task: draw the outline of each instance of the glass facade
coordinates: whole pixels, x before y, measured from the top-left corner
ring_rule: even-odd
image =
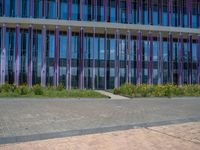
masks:
[[[3,67],[1,67],[1,83],[4,83],[3,78],[5,76],[5,82],[13,84],[30,84],[28,85],[42,84],[42,75],[46,76],[44,85],[48,86],[57,86],[59,83],[68,88],[107,89],[113,88],[125,83],[142,84],[164,84],[168,83],[181,84],[199,84],[200,71],[198,71],[198,64],[200,64],[200,59],[198,56],[200,49],[200,35],[192,34],[171,33],[157,31],[153,32],[134,31],[122,29],[115,29],[97,28],[94,26],[86,28],[68,27],[61,27],[53,25],[46,26],[44,32],[42,26],[20,26],[20,21],[17,27],[10,26],[9,24],[1,25],[0,44],[0,60],[1,66],[5,66],[5,75],[3,73]],[[35,18],[37,22],[37,18],[63,20],[75,20],[81,23],[82,21],[120,23],[117,25],[130,24],[151,25],[160,26],[169,26],[187,28],[199,29],[200,21],[200,1],[196,0],[160,0],[64,0],[0,0],[0,17]]]

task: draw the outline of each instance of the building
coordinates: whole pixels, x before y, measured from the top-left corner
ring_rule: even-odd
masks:
[[[124,83],[143,84],[159,84],[172,83],[180,85],[185,84],[200,84],[200,0],[0,0],[0,28],[1,32],[0,59],[0,83],[3,84],[6,82],[17,85],[26,84],[30,86],[36,84],[57,86],[59,84],[65,85],[67,89],[74,88],[108,89],[116,87]]]

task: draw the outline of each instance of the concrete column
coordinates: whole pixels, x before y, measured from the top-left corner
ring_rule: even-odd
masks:
[[[34,17],[34,0],[30,0],[29,7],[29,12],[30,18]]]
[[[173,83],[173,58],[172,60],[173,56],[173,40],[171,31],[168,35],[168,81],[169,83]]]
[[[168,22],[168,26],[171,26],[172,24],[171,20],[172,22],[171,16],[172,18],[172,0],[168,0],[167,3],[167,16]]]
[[[79,67],[78,71],[79,83],[79,89],[84,89],[84,33],[83,28],[81,28],[79,34],[80,43],[79,54],[79,64],[78,69]]]
[[[15,42],[15,60],[14,67],[15,65],[14,70],[14,84],[18,86],[19,84],[19,64],[20,66],[19,61],[19,45],[20,45],[19,41],[20,35],[19,37],[20,32],[20,28],[18,24],[17,25],[15,31],[16,35]]]
[[[46,48],[47,42],[46,44],[47,40],[46,42],[47,38],[46,31],[46,26],[43,26],[42,29],[42,61],[41,76],[41,86],[45,87],[46,85]]]
[[[191,84],[192,84],[192,66],[193,68],[192,61],[192,35],[189,34],[188,37],[188,51],[189,49],[188,58],[189,58],[188,63],[189,64],[188,67],[189,65],[188,72],[188,83]]]
[[[139,85],[142,83],[142,35],[141,31],[138,31],[137,34],[137,43],[136,47],[137,45],[136,52],[136,56],[137,54],[136,59],[136,84]]]
[[[93,28],[93,42],[92,49],[93,53],[91,54],[93,55],[92,58],[93,56],[92,63],[92,89],[95,89],[95,57],[94,59],[95,55],[95,28]]]
[[[183,37],[181,33],[180,32],[178,39],[178,56],[179,54],[178,59],[178,84],[180,87],[183,83],[183,57],[184,53],[183,42]]]
[[[32,60],[32,56],[33,42],[33,29],[32,25],[29,25],[28,32],[28,74],[27,79],[29,88],[30,87],[32,87],[32,65],[33,67]]]
[[[5,42],[6,38],[6,26],[4,23],[1,29],[1,69],[0,67],[1,71],[0,78],[1,78],[0,83],[1,85],[5,83],[5,71],[6,57],[6,40]]]
[[[151,85],[153,82],[152,81],[153,67],[153,39],[152,34],[150,31],[148,34],[148,38],[147,36],[148,40],[148,79],[147,83]]]
[[[131,34],[129,30],[128,30],[126,34],[126,83],[131,83],[131,62],[130,58],[131,44]]]
[[[148,0],[147,2],[148,8],[148,22],[151,26],[152,22],[152,0]],[[159,5],[159,4],[158,3],[158,5]]]
[[[59,28],[60,27],[56,26],[54,36],[55,34],[55,42],[54,57],[54,79],[53,84],[55,87],[58,86],[59,82]]]
[[[71,20],[71,16],[72,12],[71,14],[72,10],[72,0],[68,0],[68,20]]]
[[[42,0],[42,17],[45,18],[47,17],[47,0]]]
[[[66,81],[66,87],[67,89],[71,89],[71,60],[72,46],[72,32],[71,27],[68,27],[67,30],[67,56],[66,61],[67,59],[67,64],[66,68],[67,66]]]
[[[120,34],[119,30],[116,30],[115,35],[116,44],[115,55],[115,82],[114,87],[117,88],[119,87],[120,83],[120,73],[119,75],[120,71],[119,73],[119,66],[120,68],[119,63],[119,46]]]
[[[60,17],[60,0],[56,0],[56,16],[58,20]]]
[[[104,34],[105,35],[104,40],[104,88],[106,91],[107,87],[107,29],[105,29]]]
[[[163,82],[163,43],[162,34],[160,31],[158,34],[158,84],[162,84]]]
[[[198,60],[197,65],[197,83],[200,84],[200,35],[198,35],[197,42],[197,56]]]

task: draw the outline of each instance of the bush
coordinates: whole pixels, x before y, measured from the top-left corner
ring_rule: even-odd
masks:
[[[43,95],[43,90],[41,86],[39,85],[34,85],[33,87],[33,91],[35,95]]]
[[[29,87],[25,85],[21,85],[20,87],[19,85],[17,92],[18,90],[19,95],[27,95],[28,94],[30,89],[29,88]]]
[[[61,91],[65,89],[63,85],[64,84],[59,84],[56,88],[56,90]]]

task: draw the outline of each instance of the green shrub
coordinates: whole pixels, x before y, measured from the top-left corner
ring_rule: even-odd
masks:
[[[64,84],[59,84],[56,88],[56,90],[61,91],[65,89],[63,85]]]
[[[22,85],[18,87],[18,91],[19,95],[27,95],[28,94],[30,89],[29,88],[29,87],[25,85]]]
[[[33,91],[35,95],[43,95],[43,90],[41,86],[39,85],[34,85],[33,87]]]

